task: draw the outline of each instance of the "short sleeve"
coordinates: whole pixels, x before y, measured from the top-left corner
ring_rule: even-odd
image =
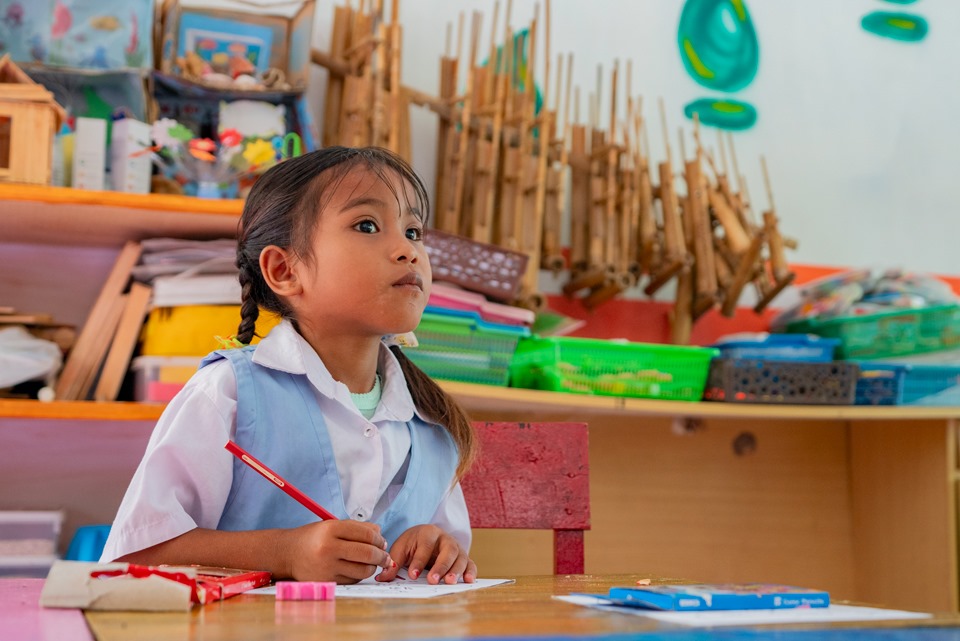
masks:
[[[152,433],[145,452],[122,501],[101,557],[103,563],[169,540],[198,527],[213,529],[217,527],[232,484],[233,457],[224,447],[235,431],[236,401],[236,382],[230,363],[222,360],[208,365],[196,373],[165,409]]]

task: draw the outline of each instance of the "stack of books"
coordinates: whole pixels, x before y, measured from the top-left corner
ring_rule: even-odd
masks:
[[[143,241],[143,258],[133,271],[133,278],[139,282],[149,283],[153,291],[152,305],[143,330],[139,354],[130,365],[134,375],[133,400],[151,402],[168,402],[194,373],[202,357],[221,346],[220,338],[227,339],[236,334],[240,319],[241,290],[236,264],[236,241],[229,239],[204,241],[160,238]],[[278,320],[264,315],[258,323],[258,333],[263,336]]]

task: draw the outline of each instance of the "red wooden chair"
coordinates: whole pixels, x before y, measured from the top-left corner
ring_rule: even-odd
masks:
[[[554,570],[556,574],[582,574],[584,570],[584,531],[590,528],[589,512],[588,435],[586,423],[572,423],[474,422],[480,448],[478,460],[461,481],[473,528],[553,529],[554,533]]]

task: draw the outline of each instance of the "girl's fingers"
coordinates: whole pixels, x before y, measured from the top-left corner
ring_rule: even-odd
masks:
[[[385,551],[387,544],[385,538],[381,535],[379,526],[372,523],[366,523],[350,520],[343,520],[337,522],[338,531],[337,532],[338,537],[344,540],[365,543],[381,549]]]
[[[429,536],[424,539],[419,539],[415,542],[416,546],[407,566],[409,575],[411,579],[418,579],[427,566],[434,554],[435,549],[437,545],[437,537]]]
[[[442,581],[449,572],[460,555],[460,550],[459,545],[450,536],[443,536],[438,539],[436,546],[436,557],[428,574],[428,583],[436,584]]]
[[[442,578],[443,582],[449,584],[454,584],[458,582],[463,575],[469,560],[467,556],[461,553],[456,559],[447,572]]]
[[[477,576],[477,567],[472,559],[468,559],[467,566],[465,571],[463,577],[465,583],[472,583],[476,580]]]
[[[348,541],[344,543],[342,557],[344,561],[386,568],[392,567],[394,563],[388,552],[371,544]]]

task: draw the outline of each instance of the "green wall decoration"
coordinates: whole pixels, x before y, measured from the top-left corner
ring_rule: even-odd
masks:
[[[929,30],[927,21],[921,16],[898,12],[891,12],[877,11],[866,15],[861,20],[861,25],[864,30],[878,36],[903,42],[919,42],[925,38]]]
[[[692,120],[695,112],[702,124],[733,131],[741,131],[751,128],[757,120],[757,112],[753,106],[744,102],[728,99],[701,98],[688,104],[684,108],[684,113],[687,118]]]
[[[734,93],[748,86],[756,76],[759,66],[759,45],[757,35],[745,0],[686,0],[680,16],[677,38],[680,57],[689,76],[699,84],[711,90]],[[714,98],[700,98],[686,105],[684,111],[686,117],[692,119],[695,112],[703,124],[734,131],[749,129],[757,121],[757,112],[753,106],[738,100]]]
[[[687,0],[683,8],[678,29],[678,44],[682,61],[689,75],[702,86],[719,91],[734,92],[748,86],[755,76],[759,65],[759,44],[745,0]]]

